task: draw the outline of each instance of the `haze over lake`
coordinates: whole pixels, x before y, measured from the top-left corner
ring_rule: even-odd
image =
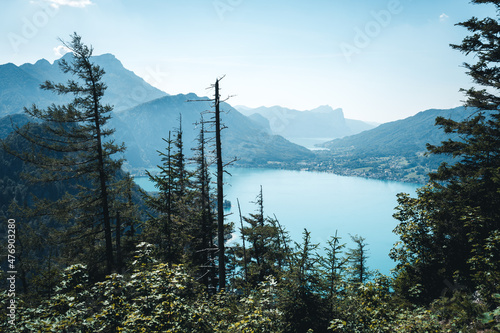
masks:
[[[232,202],[231,214],[226,220],[234,222],[236,227],[240,226],[237,204],[239,198],[243,217],[256,211],[255,199],[260,190],[260,185],[263,185],[264,212],[266,216],[276,216],[294,241],[300,242],[304,228],[311,232],[312,241],[320,244],[321,252],[327,244],[327,240],[338,230],[338,235],[342,237],[341,243],[347,243],[346,248],[354,247],[348,234],[365,237],[368,245],[368,265],[370,269],[378,269],[381,273],[389,274],[395,263],[388,257],[389,250],[398,239],[392,231],[398,223],[392,216],[397,205],[396,194],[402,192],[413,194],[418,185],[414,184],[340,176],[328,173],[266,169],[233,168],[229,170],[232,176],[225,176],[226,185],[225,190],[226,199]],[[136,177],[136,182],[147,191],[155,191],[154,187],[147,177]]]

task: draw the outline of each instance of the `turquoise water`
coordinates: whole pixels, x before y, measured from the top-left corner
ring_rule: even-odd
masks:
[[[388,256],[389,251],[398,239],[392,232],[398,222],[391,217],[397,204],[396,194],[402,192],[414,195],[417,185],[405,183],[333,175],[328,173],[266,169],[233,168],[229,170],[232,176],[225,176],[225,190],[226,199],[232,202],[231,214],[226,220],[234,222],[236,227],[240,226],[237,204],[237,197],[241,206],[242,214],[245,216],[256,211],[257,207],[253,202],[260,191],[260,185],[263,186],[264,209],[265,215],[277,217],[280,222],[289,232],[292,240],[300,242],[304,228],[311,232],[312,241],[320,244],[321,251],[327,245],[326,241],[338,231],[338,235],[342,237],[342,243],[346,243],[346,248],[354,247],[349,235],[358,235],[366,238],[369,258],[368,265],[370,269],[378,269],[381,273],[388,274],[395,264]],[[146,190],[151,191],[155,189],[146,177],[138,177],[135,181]]]

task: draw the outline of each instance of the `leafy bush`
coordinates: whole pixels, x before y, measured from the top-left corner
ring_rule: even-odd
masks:
[[[131,275],[110,274],[104,281],[91,284],[88,280],[87,267],[79,264],[68,267],[63,274],[55,295],[36,308],[24,308],[20,317],[16,322],[16,327],[19,332],[142,332],[191,332],[195,333],[218,332],[282,332],[281,315],[275,304],[277,285],[275,280],[271,278],[260,284],[258,288],[245,297],[225,293],[221,293],[209,298],[202,292],[203,287],[188,274],[182,265],[171,266],[157,262],[151,256],[151,245],[141,242],[140,248],[133,264],[134,269]],[[6,304],[7,297],[4,292],[1,298],[2,304]]]

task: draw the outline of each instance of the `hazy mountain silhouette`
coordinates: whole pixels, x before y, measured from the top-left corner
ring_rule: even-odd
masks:
[[[375,128],[352,136],[334,140],[320,145],[321,146],[329,149],[333,152],[348,152],[352,155],[375,156],[416,154],[426,151],[426,142],[435,145],[449,138],[457,138],[445,133],[439,127],[435,126],[435,119],[439,116],[456,120],[462,120],[470,115],[473,110],[462,107],[458,107],[451,109],[432,109],[420,112],[413,116],[404,119],[382,124]]]
[[[93,57],[93,61],[106,71],[103,80],[108,87],[103,102],[114,106],[114,114],[109,125],[117,129],[113,139],[119,142],[124,142],[128,148],[125,155],[128,160],[128,166],[133,169],[142,169],[155,166],[161,162],[157,150],[164,150],[165,144],[162,138],[168,138],[168,131],[174,131],[179,125],[179,118],[181,114],[184,133],[185,153],[191,156],[191,149],[195,144],[195,139],[198,132],[193,123],[199,122],[201,113],[211,108],[210,102],[187,103],[187,99],[199,99],[195,94],[171,96],[153,87],[132,72],[126,69],[117,58],[109,53]],[[13,122],[21,125],[27,121],[26,117],[20,115],[25,107],[35,104],[43,109],[52,103],[61,104],[69,102],[73,96],[61,96],[40,89],[40,84],[47,80],[64,83],[70,78],[75,79],[69,74],[65,74],[60,70],[59,63],[62,58],[70,62],[73,54],[69,53],[52,64],[43,59],[33,64],[25,64],[18,66],[11,64],[0,65],[0,116],[13,115]],[[239,159],[238,163],[248,165],[259,165],[275,162],[287,162],[312,158],[313,154],[305,148],[289,142],[282,137],[270,134],[264,127],[244,116],[227,104],[223,104],[225,112],[223,119],[228,129],[223,132],[224,157],[227,162],[235,156]],[[7,116],[0,121],[0,133],[4,138],[12,131],[11,118]]]
[[[291,141],[299,143],[308,142],[304,140],[313,140],[317,142],[322,142],[355,134],[376,127],[363,121],[345,119],[342,109],[334,109],[327,105],[324,105],[314,109],[305,111],[300,111],[279,106],[252,108],[241,106],[236,107],[239,111],[257,121],[268,128],[272,134],[281,135]]]
[[[199,126],[194,125],[200,122],[201,113],[212,109],[211,102],[187,102],[191,100],[203,99],[194,94],[180,94],[173,96],[166,96],[117,113],[110,125],[116,129],[116,140],[125,142],[128,147],[126,157],[131,167],[135,168],[156,166],[161,162],[157,150],[165,151],[166,144],[161,138],[168,138],[169,134],[179,128],[179,122],[182,116],[182,125],[184,144],[184,151],[188,156],[193,154],[191,150],[197,144],[196,139],[199,132]],[[270,135],[266,129],[259,124],[246,117],[226,103],[222,103],[221,108],[224,112],[221,117],[227,129],[222,131],[223,155],[223,160],[228,161],[235,157],[238,158],[238,163],[248,165],[260,165],[275,162],[288,162],[306,160],[315,156],[308,149],[292,143],[277,135]],[[210,114],[205,114],[205,120],[210,120]],[[206,129],[210,130],[209,124]]]
[[[71,62],[72,54],[68,53],[52,64],[43,58],[34,64],[25,64],[18,66],[11,63],[0,65],[0,116],[18,113],[22,112],[24,107],[34,104],[43,108],[53,103],[58,104],[67,103],[70,99],[66,96],[57,95],[40,89],[40,84],[48,80],[58,83],[65,83],[68,79],[73,78],[70,74],[65,74],[60,70],[59,62],[62,58]],[[103,102],[114,106],[117,111],[129,108],[148,101],[168,95],[166,93],[153,87],[137,75],[123,67],[122,63],[111,54],[105,54],[93,57],[93,61],[104,69],[106,73],[103,80],[108,86]]]

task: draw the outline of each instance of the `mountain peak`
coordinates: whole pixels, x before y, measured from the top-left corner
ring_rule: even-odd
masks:
[[[10,63],[11,62],[1,65],[0,66],[4,69],[13,70],[18,68],[14,63]]]
[[[73,52],[68,52],[52,64],[45,59],[40,59],[33,64],[28,63],[18,66],[11,64],[0,65],[0,91],[4,94],[0,94],[0,116],[22,112],[24,106],[35,104],[42,108],[54,103],[65,102],[64,96],[55,95],[51,92],[40,90],[40,84],[48,80],[56,83],[65,82],[71,78],[70,73],[63,73],[58,65],[63,59],[69,63],[73,62]],[[116,112],[165,96],[167,94],[150,85],[144,80],[125,68],[113,54],[107,53],[92,57],[91,61],[99,65],[106,73],[103,80],[108,87],[103,103],[113,105]]]
[[[253,116],[253,119],[263,125],[263,119],[252,115],[258,114],[266,119],[271,132],[274,134],[280,135],[294,142],[307,145],[315,140],[319,140],[326,141],[331,138],[337,138],[358,133],[372,126],[366,124],[362,122],[355,122],[351,121],[347,125],[342,108],[333,109],[330,105],[321,105],[314,109],[302,111],[286,108],[281,106],[261,107],[253,109],[246,107],[237,107],[237,110],[248,116]]]
[[[113,63],[122,65],[122,64],[116,57],[116,56],[110,53],[104,53],[106,54],[97,55],[93,55],[92,58],[100,62],[108,64],[113,64]],[[55,63],[56,63],[64,59],[64,60],[69,61],[67,62],[72,61],[74,56],[72,52],[67,52],[60,58],[55,61]],[[42,59],[38,61],[37,62],[37,63],[44,60],[46,59]]]
[[[118,60],[115,55],[114,55],[110,53],[104,53],[104,54],[96,56],[94,57],[98,57],[105,60]]]
[[[49,61],[43,58],[41,59],[37,61],[36,61],[34,65],[36,66],[45,67],[50,67],[51,65]]]
[[[333,109],[331,106],[327,105],[322,105],[314,109],[310,110],[310,112],[323,113],[325,114],[330,113],[334,113],[339,114],[340,112],[343,116],[343,111],[341,108]]]

